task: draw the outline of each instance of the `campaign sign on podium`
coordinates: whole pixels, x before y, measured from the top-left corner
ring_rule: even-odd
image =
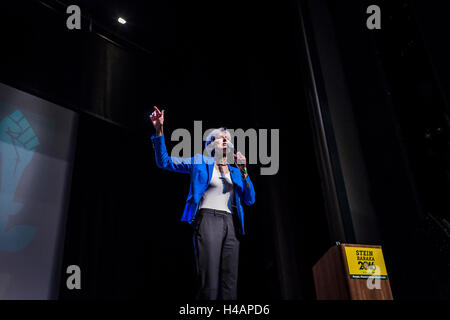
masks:
[[[344,246],[348,269],[350,278],[355,279],[366,279],[370,277],[378,279],[386,280],[388,277],[384,260],[382,249],[380,248],[356,247]]]
[[[381,246],[352,244],[340,244],[330,248],[318,262],[313,266],[313,274],[316,291],[317,299],[322,300],[392,300],[393,298]]]

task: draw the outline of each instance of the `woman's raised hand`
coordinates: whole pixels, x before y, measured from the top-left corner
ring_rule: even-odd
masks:
[[[164,110],[160,111],[155,105],[154,107],[154,111],[150,116],[150,118],[154,127],[156,131],[159,136],[163,134],[164,113]]]

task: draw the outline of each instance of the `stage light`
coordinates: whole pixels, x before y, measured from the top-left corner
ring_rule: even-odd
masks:
[[[119,17],[118,20],[118,22],[122,24],[126,24],[126,20],[121,17]]]

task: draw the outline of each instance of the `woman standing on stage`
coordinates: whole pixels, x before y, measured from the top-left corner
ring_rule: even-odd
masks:
[[[150,117],[156,132],[152,139],[157,167],[177,172],[190,174],[190,189],[183,215],[181,220],[189,222],[193,227],[194,232],[193,237],[196,266],[198,289],[196,298],[200,300],[237,300],[237,286],[240,236],[244,235],[244,215],[242,204],[251,205],[255,202],[255,194],[253,186],[247,172],[246,159],[240,152],[234,155],[234,160],[237,167],[230,166],[227,162],[227,154],[232,151],[231,135],[225,128],[215,129],[207,138],[205,144],[209,157],[198,154],[191,158],[178,158],[169,156],[166,149],[163,132],[164,110],[160,111],[155,105],[155,110]]]

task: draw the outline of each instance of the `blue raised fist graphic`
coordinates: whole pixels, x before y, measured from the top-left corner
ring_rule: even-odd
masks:
[[[34,149],[39,145],[39,141],[35,133],[27,120],[19,109],[0,121],[0,222],[0,251],[19,251],[26,247],[34,237],[36,231],[36,227],[24,225],[8,227],[9,216],[17,214],[22,208],[23,204],[14,201],[14,195],[25,168],[31,161],[34,154]]]

